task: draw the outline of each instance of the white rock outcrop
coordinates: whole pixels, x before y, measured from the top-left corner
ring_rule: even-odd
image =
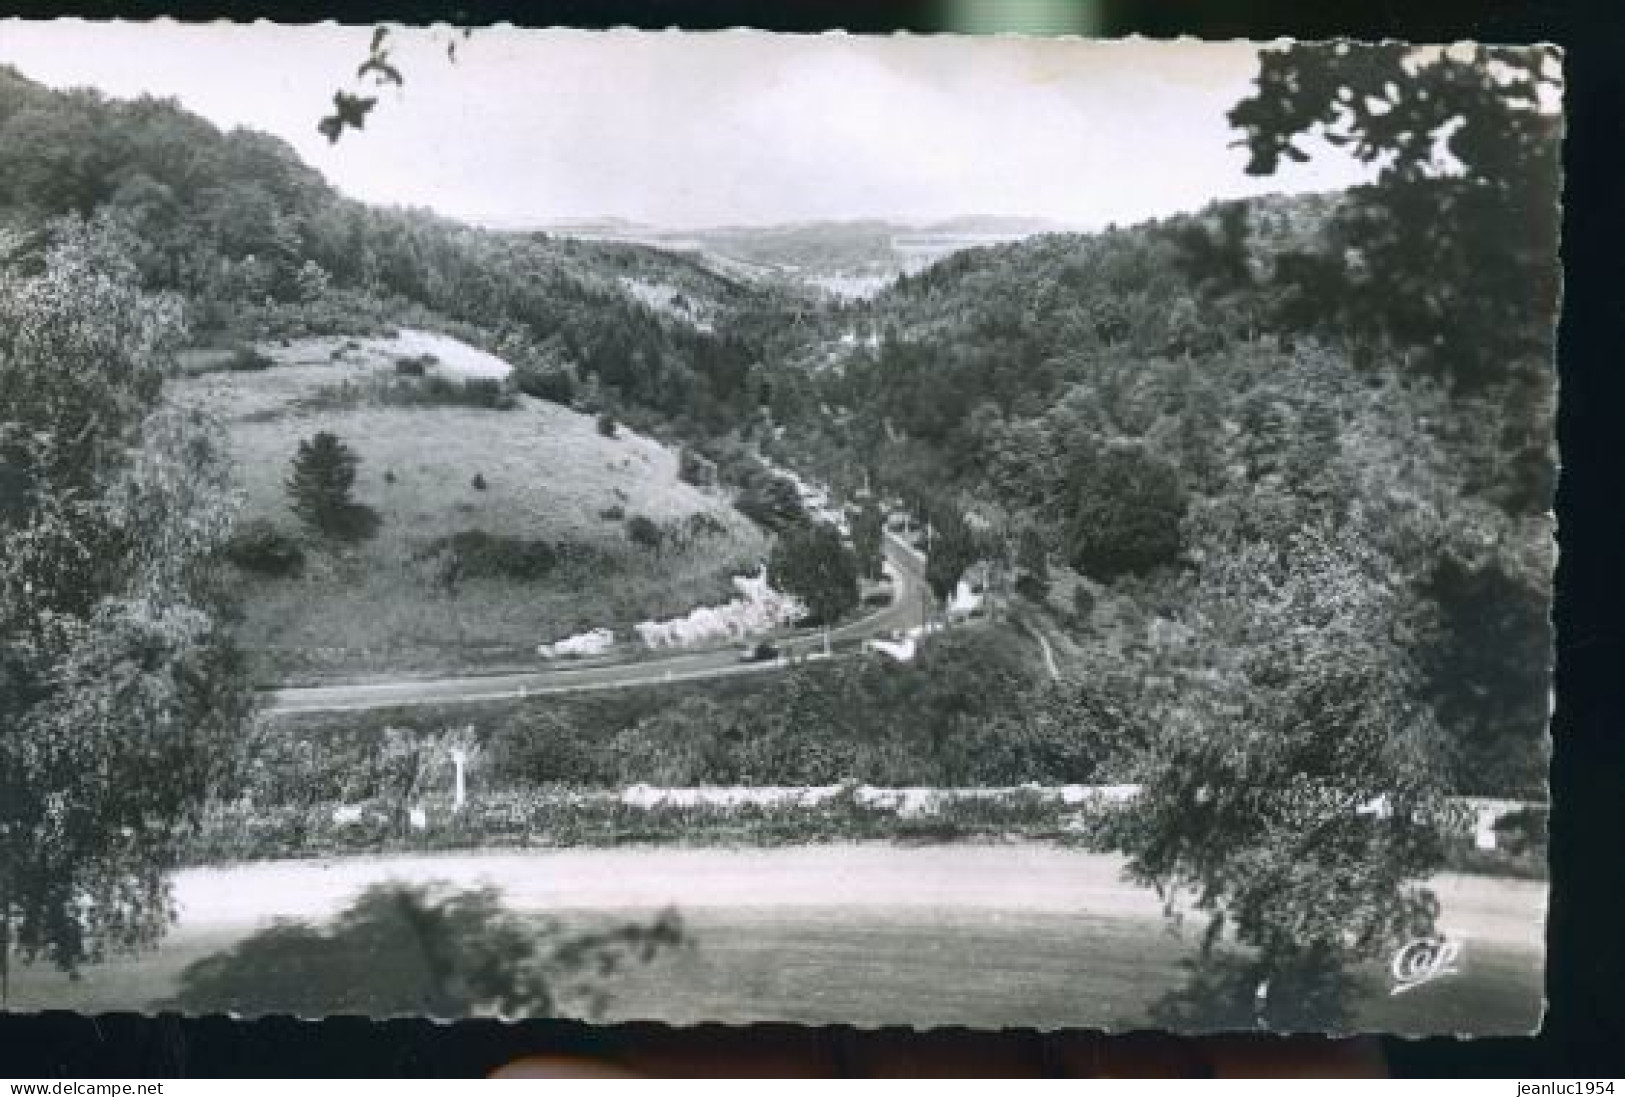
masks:
[[[764,567],[757,575],[734,577],[733,583],[740,596],[721,606],[699,607],[684,617],[658,621],[643,621],[634,626],[634,630],[645,645],[650,648],[679,647],[722,640],[737,640],[764,633],[793,622],[805,615],[806,610],[800,600],[775,590],[769,585]]]
[[[610,629],[598,628],[588,632],[577,634],[551,644],[538,645],[537,653],[544,658],[593,656],[605,654],[612,649],[614,642],[614,634]]]

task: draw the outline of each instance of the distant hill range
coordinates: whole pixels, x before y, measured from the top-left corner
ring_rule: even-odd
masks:
[[[698,254],[721,272],[763,281],[789,282],[817,288],[839,297],[867,297],[904,273],[914,273],[952,253],[975,247],[1007,243],[1049,233],[1076,231],[1076,227],[1040,218],[985,215],[971,215],[930,222],[909,222],[878,219],[803,222],[758,226],[725,226],[695,229],[666,229],[617,218],[578,219],[508,227],[508,231],[648,245],[666,250]]]

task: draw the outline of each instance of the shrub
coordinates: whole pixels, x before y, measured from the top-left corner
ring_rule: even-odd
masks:
[[[533,788],[560,783],[596,783],[604,778],[599,742],[575,722],[556,712],[539,710],[528,719],[502,724],[489,743],[489,773],[500,786],[512,788]]]
[[[716,465],[691,449],[685,448],[680,451],[678,473],[679,479],[694,486],[708,486],[716,481]]]
[[[254,372],[266,370],[275,365],[275,360],[251,346],[244,345],[235,348],[226,362],[225,368],[232,372]]]
[[[534,398],[566,406],[570,406],[576,397],[576,381],[574,376],[567,368],[553,368],[523,367],[515,371],[515,381],[519,391]]]
[[[483,491],[487,489],[488,485],[482,473],[477,472],[472,479],[471,484],[475,490]]]
[[[484,407],[496,410],[510,410],[518,405],[508,387],[500,380],[484,378],[465,379],[462,386],[465,401],[475,406]]]
[[[599,434],[605,437],[612,438],[617,437],[617,423],[615,418],[609,411],[599,414],[597,421],[597,429]]]
[[[1493,827],[1497,840],[1497,847],[1514,856],[1533,855],[1538,858],[1543,858],[1549,842],[1549,809],[1541,806],[1528,806],[1502,816]]]
[[[404,830],[394,821],[390,803],[370,799],[344,805],[358,810],[354,822],[337,823],[335,800],[271,807],[236,802],[211,804],[181,853],[182,864],[220,864],[238,861],[375,852],[386,849],[438,850],[513,847],[612,846],[632,841],[683,842],[703,834],[722,841],[768,846],[868,839],[923,841],[1017,834],[1074,839],[1099,828],[1111,809],[1095,804],[1068,806],[1026,791],[938,799],[919,815],[904,814],[894,805],[860,799],[855,784],[819,803],[657,804],[646,806],[628,803],[615,793],[579,793],[553,787],[477,793],[455,817],[442,802],[430,801],[432,824],[426,831]],[[542,768],[569,767],[569,747],[539,758]]]
[[[242,569],[264,575],[279,577],[296,576],[302,572],[305,559],[302,545],[294,538],[280,530],[268,521],[262,519],[247,523],[229,539],[225,551],[229,561]]]
[[[637,513],[626,520],[626,529],[627,535],[634,545],[658,554],[664,542],[665,537],[664,532],[654,521],[643,515]]]
[[[434,540],[419,555],[419,559],[444,554],[449,557],[446,566],[459,577],[480,578],[503,578],[525,581],[540,579],[552,571],[558,561],[558,553],[545,541],[490,534],[480,529],[468,529]]]
[[[1041,535],[1037,530],[1028,528],[1022,532],[1018,545],[1017,562],[1021,571],[1015,587],[1022,596],[1032,601],[1041,603],[1047,600],[1051,583],[1048,566],[1047,549]]]
[[[794,484],[781,477],[771,477],[759,485],[745,489],[735,502],[736,509],[768,532],[781,532],[804,521],[806,514]]]
[[[376,400],[384,405],[407,406],[453,406],[476,407],[494,410],[510,410],[518,405],[512,393],[503,381],[487,378],[469,378],[461,381],[437,375],[432,375],[418,379],[397,378],[392,382],[379,383],[373,390]]]
[[[690,537],[708,537],[721,536],[727,532],[727,527],[713,515],[707,512],[702,511],[691,514],[686,524],[686,531]]]

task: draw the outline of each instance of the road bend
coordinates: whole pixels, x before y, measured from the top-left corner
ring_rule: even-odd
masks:
[[[657,659],[543,667],[533,671],[499,674],[401,678],[267,691],[267,710],[273,714],[316,713],[494,701],[549,695],[597,691],[780,672],[801,660],[822,658],[823,638],[816,634],[781,643],[782,657],[771,661],[741,663],[737,647],[674,654]],[[921,622],[924,558],[900,539],[888,535],[885,550],[895,575],[892,603],[871,614],[830,631],[831,658],[843,658],[861,652],[865,641],[917,626]]]

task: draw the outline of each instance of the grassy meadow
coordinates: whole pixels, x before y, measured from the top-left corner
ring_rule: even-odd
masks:
[[[729,575],[753,568],[767,551],[762,535],[719,494],[704,492],[678,480],[676,454],[621,425],[613,438],[600,433],[593,417],[521,395],[510,409],[389,403],[377,397],[379,387],[400,382],[394,367],[399,345],[391,340],[320,338],[260,348],[273,364],[257,370],[211,370],[206,356],[193,355],[189,375],[173,383],[174,399],[206,408],[225,422],[244,500],[241,521],[264,520],[305,543],[304,573],[283,579],[243,573],[241,637],[262,677],[297,681],[314,675],[532,665],[535,646],[589,627],[623,628],[645,618],[673,615],[730,595]],[[300,527],[284,487],[298,443],[322,430],[336,433],[361,457],[353,497],[380,519],[373,537],[353,543],[328,541]],[[558,565],[538,580],[471,576],[450,592],[436,583],[431,548],[439,539],[472,531],[547,542],[558,553]],[[664,525],[708,514],[717,524],[685,549],[657,554],[629,542],[624,519],[640,514]]]

